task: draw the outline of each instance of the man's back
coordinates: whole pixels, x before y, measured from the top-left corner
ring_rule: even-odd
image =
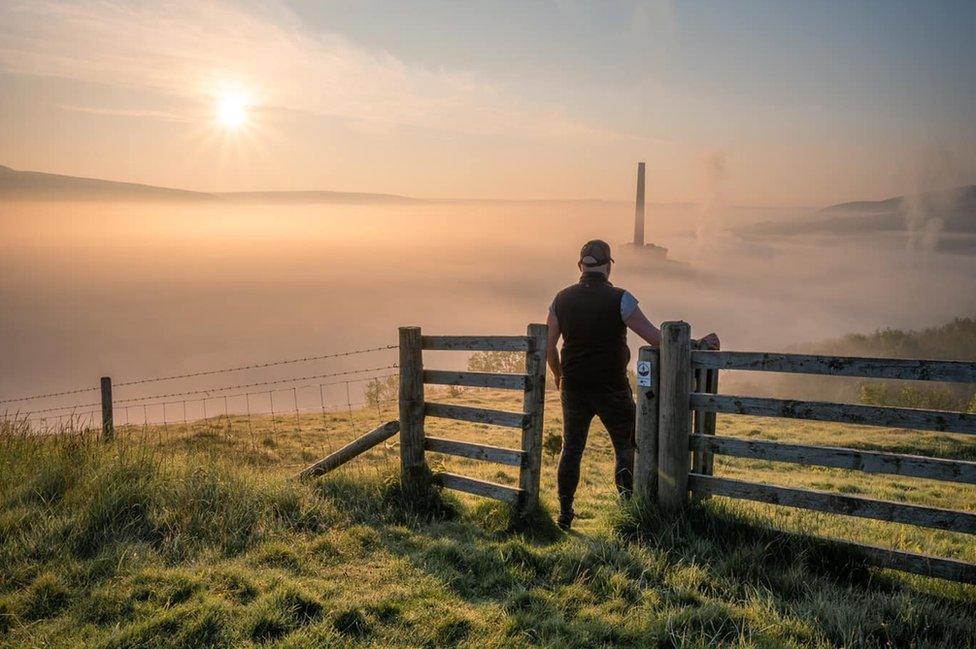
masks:
[[[605,390],[627,389],[626,370],[630,356],[626,336],[627,329],[621,314],[621,303],[626,292],[612,285],[602,273],[583,273],[580,282],[560,291],[552,304],[564,340],[561,358],[562,378],[566,389]]]

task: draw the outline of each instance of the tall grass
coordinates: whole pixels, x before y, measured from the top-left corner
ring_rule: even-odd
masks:
[[[233,442],[202,426],[181,437],[152,444],[124,436],[109,444],[88,433],[41,438],[10,429],[0,435],[0,644],[7,646],[183,647],[194,646],[639,646],[976,647],[976,588],[870,570],[812,536],[771,530],[784,522],[763,510],[744,509],[716,499],[698,507],[687,518],[671,519],[638,504],[619,506],[612,495],[610,446],[596,429],[587,455],[578,528],[568,535],[555,533],[544,510],[518,520],[502,505],[468,497],[436,496],[421,509],[404,508],[396,478],[395,448],[379,448],[332,475],[305,485],[267,461],[302,457],[304,442],[280,427],[273,446]],[[462,472],[504,480],[465,460]],[[259,441],[272,424],[253,421]],[[548,472],[543,483],[547,497],[553,486]],[[309,418],[307,435],[322,419]],[[479,427],[477,436],[500,443]]]

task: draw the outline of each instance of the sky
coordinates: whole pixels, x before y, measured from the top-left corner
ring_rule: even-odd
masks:
[[[439,197],[632,200],[636,160],[647,161],[649,201],[699,203],[717,195],[735,204],[815,206],[976,183],[976,2],[833,1],[806,2],[681,2],[625,0],[449,1],[308,0],[232,2],[0,1],[0,163],[10,167],[209,191],[332,189]]]

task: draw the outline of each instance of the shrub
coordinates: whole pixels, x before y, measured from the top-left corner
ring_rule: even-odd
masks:
[[[959,387],[940,384],[911,383],[906,385],[887,382],[864,382],[859,385],[859,402],[870,405],[889,406],[942,410],[965,410],[970,404],[968,391],[960,391]]]
[[[383,404],[394,401],[398,398],[399,381],[397,375],[374,378],[367,382],[364,394],[366,403],[368,407],[379,409]]]
[[[526,372],[524,352],[476,352],[469,357],[468,364],[468,371],[503,373],[522,374]]]

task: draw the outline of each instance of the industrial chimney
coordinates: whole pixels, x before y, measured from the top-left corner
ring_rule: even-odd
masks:
[[[636,204],[634,234],[633,245],[639,247],[644,247],[645,185],[645,162],[638,162],[638,168],[636,198]]]

